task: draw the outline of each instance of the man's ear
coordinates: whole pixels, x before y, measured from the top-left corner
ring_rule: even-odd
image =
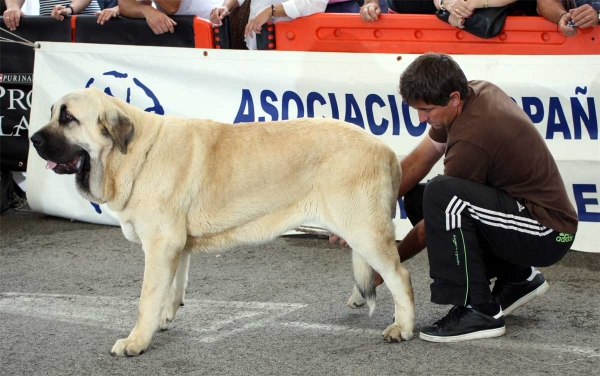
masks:
[[[454,108],[460,105],[461,97],[459,92],[457,91],[455,91],[450,94],[450,102]]]
[[[118,147],[121,153],[126,154],[128,144],[134,136],[134,126],[130,118],[116,106],[112,106],[104,112],[105,119],[101,121],[112,140]]]

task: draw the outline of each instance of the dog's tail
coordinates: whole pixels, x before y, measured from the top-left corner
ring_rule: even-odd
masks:
[[[374,277],[374,270],[356,251],[352,251],[352,255],[353,267],[355,284],[362,296],[366,301],[369,308],[369,315],[372,315],[376,307],[376,289]]]

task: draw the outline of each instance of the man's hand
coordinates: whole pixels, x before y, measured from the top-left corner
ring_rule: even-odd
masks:
[[[97,23],[102,25],[107,21],[112,18],[118,18],[119,16],[119,8],[120,7],[116,6],[112,8],[106,8],[100,12],[95,12],[94,15],[98,16]]]
[[[144,16],[149,26],[155,34],[159,35],[168,32],[174,33],[174,28],[177,24],[176,22],[165,14],[158,10],[154,8],[149,7],[144,10]]]
[[[3,15],[3,19],[5,24],[8,28],[9,30],[14,31],[16,30],[20,23],[20,18],[26,14],[18,7],[11,7],[6,10]]]
[[[565,13],[559,20],[558,26],[559,28],[563,33],[566,37],[571,37],[576,35],[577,33],[577,27],[568,26],[567,23],[572,20],[571,19],[571,14],[569,13]]]
[[[361,7],[360,12],[361,19],[365,21],[370,22],[378,20],[378,16],[381,14],[381,10],[378,1],[365,1],[364,5]]]
[[[272,11],[271,7],[267,7],[262,10],[254,17],[250,20],[246,26],[244,36],[255,36],[251,33],[260,34],[262,27],[271,17]]]
[[[597,26],[599,22],[598,13],[590,4],[585,4],[577,8],[571,9],[570,8],[569,13],[570,17],[573,22],[579,28],[585,28],[590,27]]]
[[[335,235],[330,235],[329,238],[329,243],[334,244],[332,243],[340,242],[338,243],[346,247],[350,247],[349,246],[345,240]]]
[[[210,22],[217,26],[221,26],[222,24],[222,19],[230,14],[230,12],[226,7],[222,6],[213,9],[210,14]]]

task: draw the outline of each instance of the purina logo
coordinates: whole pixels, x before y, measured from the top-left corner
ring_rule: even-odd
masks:
[[[4,73],[0,73],[0,83],[9,84],[26,84],[31,85],[32,81],[33,75],[29,73],[12,73],[8,74]]]
[[[164,115],[164,109],[159,100],[153,91],[136,77],[131,77],[126,73],[114,71],[103,72],[100,78],[91,77],[84,87],[95,87],[103,91],[108,95],[119,98],[136,107],[142,109],[147,112],[153,112],[159,115]],[[98,214],[102,213],[100,206],[96,203],[90,202]]]

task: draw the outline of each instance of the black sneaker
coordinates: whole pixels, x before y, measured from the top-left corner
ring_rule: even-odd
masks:
[[[530,277],[523,282],[515,283],[511,283],[496,281],[496,282],[492,291],[492,297],[502,308],[504,315],[508,315],[514,311],[514,310],[546,292],[549,288],[549,285],[542,274],[534,268],[532,268],[532,273]]]
[[[495,316],[489,316],[476,310],[469,306],[456,306],[451,309],[447,315],[432,325],[424,328],[420,333],[420,338],[427,341],[436,342],[457,342],[478,339],[498,337],[504,335],[505,331],[505,320],[501,309]]]

